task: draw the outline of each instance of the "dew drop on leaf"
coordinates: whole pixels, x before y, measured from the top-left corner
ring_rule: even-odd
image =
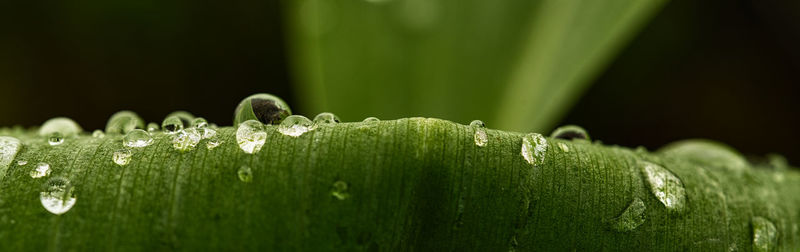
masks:
[[[147,124],[147,131],[150,132],[156,132],[160,130],[159,124],[152,122]]]
[[[586,130],[579,126],[573,125],[566,125],[561,127],[557,128],[551,133],[551,137],[554,138],[569,140],[576,139],[581,139],[591,141],[590,137]]]
[[[381,120],[376,117],[369,117],[365,118],[362,122],[369,123],[373,123],[378,122]]]
[[[775,225],[769,220],[762,217],[757,216],[752,218],[751,222],[753,233],[753,251],[760,252],[768,252],[777,250],[777,229]]]
[[[38,132],[40,136],[47,137],[49,138],[55,134],[59,135],[63,138],[64,137],[69,137],[78,134],[82,132],[82,128],[74,121],[68,118],[64,117],[57,117],[48,120],[42,125]]]
[[[644,203],[639,197],[635,198],[619,216],[608,221],[609,227],[613,230],[619,232],[626,232],[631,231],[635,229],[645,222],[646,218],[645,212],[646,208]]]
[[[122,149],[115,151],[112,155],[112,161],[118,165],[123,166],[127,165],[129,162],[132,156],[133,155],[131,151],[127,149]]]
[[[323,112],[314,117],[313,122],[318,125],[325,124],[335,124],[340,122],[340,119],[335,114],[327,112]]]
[[[559,142],[558,144],[557,144],[560,149],[564,152],[569,152],[569,147],[564,143]]]
[[[266,140],[266,133],[263,128],[263,124],[258,121],[254,120],[249,120],[242,123],[238,125],[236,136],[237,142],[240,148],[246,153],[250,154],[257,153],[261,149],[264,144]]]
[[[331,189],[331,196],[339,200],[344,200],[348,198],[350,196],[348,192],[348,184],[345,182],[340,180],[333,183]]]
[[[727,169],[740,171],[746,169],[749,165],[747,160],[733,148],[721,143],[709,140],[684,140],[671,143],[657,151],[667,156],[678,157],[706,167],[719,167]]]
[[[38,163],[35,167],[29,174],[32,178],[39,178],[47,176],[51,173],[50,165],[46,163]]]
[[[64,135],[59,132],[53,132],[49,134],[47,138],[48,142],[49,145],[54,146],[60,145],[65,142]]]
[[[477,146],[482,147],[484,147],[488,142],[488,137],[485,128],[485,124],[483,121],[479,120],[474,120],[470,123],[470,127],[474,129],[475,131],[473,136],[474,142]]]
[[[16,138],[8,136],[0,136],[0,178],[2,178],[2,175],[5,174],[7,169],[11,163],[14,159],[17,153],[21,149],[22,143]]]
[[[251,168],[248,166],[243,166],[238,169],[237,173],[239,180],[245,183],[249,183],[252,182],[252,177],[253,177]]]
[[[653,195],[669,210],[673,212],[682,212],[686,206],[686,195],[684,187],[681,180],[671,172],[665,168],[657,164],[641,160],[639,165]]]
[[[161,127],[165,133],[170,134],[175,134],[184,129],[184,124],[179,117],[175,116],[170,116],[165,118],[163,122]]]
[[[202,135],[194,128],[188,128],[179,131],[173,136],[172,143],[174,149],[183,152],[188,151],[194,149],[198,143],[202,140]]]
[[[22,166],[26,165],[28,162],[24,160],[21,160],[17,162],[17,165]]]
[[[252,95],[242,100],[235,109],[234,116],[234,126],[237,126],[242,123],[249,120],[256,120],[264,124],[271,125],[275,125],[281,123],[286,118],[292,114],[288,105],[281,99],[272,95],[264,93]]]
[[[105,130],[105,134],[124,134],[129,132],[135,129],[143,129],[145,125],[143,120],[135,113],[131,111],[121,111],[112,115],[108,121]]]
[[[186,111],[174,111],[166,116],[165,118],[173,117],[177,117],[181,122],[184,127],[189,127],[194,119],[196,119],[194,115]]]
[[[204,118],[198,118],[200,117],[193,119],[191,127],[195,128],[204,140],[215,136],[216,134],[216,130],[211,128],[207,122]]]
[[[40,200],[43,207],[48,211],[54,214],[59,215],[63,214],[70,210],[75,204],[77,200],[73,193],[73,187],[68,179],[60,177],[52,178],[45,183],[43,190],[40,194]]]
[[[97,138],[103,138],[105,137],[105,133],[101,130],[94,130],[92,134],[92,137]]]
[[[136,148],[140,148],[148,146],[153,143],[153,139],[149,132],[140,129],[136,129],[127,133],[123,138],[123,142],[124,146],[129,147]]]
[[[215,137],[211,137],[206,143],[206,148],[211,151],[223,143]]]
[[[529,133],[522,138],[521,154],[526,161],[530,164],[536,166],[543,164],[548,145],[548,143],[544,136],[538,133]]]
[[[279,126],[278,129],[279,132],[284,135],[295,137],[301,136],[303,134],[316,128],[313,122],[307,118],[303,116],[299,115],[291,115],[283,120]]]

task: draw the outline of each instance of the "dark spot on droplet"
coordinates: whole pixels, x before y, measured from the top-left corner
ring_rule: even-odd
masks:
[[[577,131],[562,131],[564,132],[560,132],[556,135],[552,137],[562,139],[568,140],[577,139],[587,139],[587,135],[583,132]]]
[[[289,111],[277,104],[274,100],[255,98],[251,100],[251,106],[255,115],[258,119],[260,121],[265,124],[276,124],[280,123],[283,119],[289,116]]]
[[[174,132],[177,128],[177,125],[171,124],[169,124],[164,126],[164,129],[170,132]]]

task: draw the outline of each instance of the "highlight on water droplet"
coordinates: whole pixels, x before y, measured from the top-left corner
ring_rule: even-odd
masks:
[[[92,134],[92,137],[97,138],[103,138],[105,137],[105,133],[101,130],[97,129],[99,130],[94,130]]]
[[[42,192],[40,192],[40,202],[45,209],[51,213],[58,215],[64,214],[74,206],[77,200],[73,192],[73,187],[68,179],[61,177],[56,177],[49,180],[44,184]]]
[[[569,147],[564,143],[559,142],[558,144],[557,144],[560,149],[564,152],[569,152]]]
[[[569,140],[578,139],[584,140],[591,141],[590,137],[586,130],[579,126],[575,125],[566,125],[556,129],[551,133],[551,137],[554,138]]]
[[[260,93],[249,96],[241,101],[236,108],[234,114],[234,126],[237,126],[242,123],[249,120],[256,120],[264,124],[271,125],[279,124],[286,118],[292,114],[288,105],[281,99],[273,95],[264,93]]]
[[[307,118],[303,116],[299,115],[291,115],[283,120],[279,126],[278,129],[279,132],[284,135],[295,137],[301,136],[303,134],[316,128],[313,122]]]
[[[21,149],[22,145],[20,140],[16,138],[8,136],[0,136],[0,179],[5,175],[6,171],[15,157],[19,150]]]
[[[150,132],[156,132],[160,130],[159,126],[158,124],[154,122],[151,122],[147,124],[147,131]]]
[[[369,123],[373,123],[378,122],[381,120],[376,117],[369,117],[365,118],[362,122]]]
[[[620,232],[626,232],[631,231],[635,229],[644,223],[646,219],[646,215],[645,213],[646,207],[644,203],[641,199],[637,197],[633,200],[623,212],[618,216],[614,218],[607,221],[609,228],[615,231]]]
[[[133,154],[130,150],[126,149],[122,149],[115,151],[112,155],[112,161],[118,165],[123,166],[127,165],[129,162]]]
[[[335,114],[327,112],[323,112],[314,117],[313,122],[314,124],[319,125],[326,125],[335,124],[340,122],[340,119]]]
[[[175,134],[183,130],[184,128],[184,124],[178,116],[168,116],[170,117],[166,117],[162,123],[162,128],[165,133],[170,134]]]
[[[202,140],[202,135],[194,128],[186,128],[186,129],[178,131],[173,137],[172,141],[174,149],[183,152],[191,150],[195,148],[198,143]]]
[[[238,169],[237,173],[239,180],[243,182],[248,183],[252,182],[252,177],[253,177],[251,168],[248,166],[242,166]]]
[[[349,193],[347,192],[348,190],[348,184],[345,182],[340,180],[333,183],[331,189],[331,196],[339,200],[344,200],[350,197]]]
[[[474,142],[477,146],[482,147],[484,147],[488,142],[488,136],[485,129],[485,124],[483,121],[479,120],[474,120],[470,123],[470,127],[474,129],[475,131],[473,136]]]
[[[50,134],[47,139],[49,145],[54,146],[60,145],[65,142],[64,137],[60,132],[54,132]]]
[[[74,121],[68,118],[64,117],[57,117],[48,120],[42,125],[38,132],[40,136],[51,138],[51,137],[56,136],[62,139],[62,141],[64,137],[69,137],[73,136],[82,132],[82,128]]]
[[[43,163],[38,163],[36,166],[29,174],[32,178],[39,178],[50,175],[51,172],[50,165],[42,162]]]
[[[124,146],[129,147],[136,148],[140,148],[148,146],[153,143],[153,139],[149,132],[139,129],[134,129],[126,134],[123,138],[123,142]]]
[[[22,166],[26,165],[28,162],[24,160],[21,160],[17,162],[17,165]]]
[[[529,133],[522,138],[521,154],[526,161],[530,164],[535,166],[543,164],[548,145],[548,143],[544,136],[538,133]]]
[[[106,126],[105,133],[108,134],[124,134],[129,132],[135,129],[143,129],[145,125],[144,124],[145,122],[135,113],[131,111],[121,111],[112,115],[108,121]]]
[[[657,164],[645,161],[639,161],[639,165],[653,195],[671,212],[682,212],[686,206],[686,195],[684,187],[681,180],[671,172],[665,168]]]
[[[776,226],[769,220],[762,217],[756,216],[752,218],[751,222],[753,234],[753,251],[760,252],[769,252],[777,250],[777,246],[778,232]]]
[[[246,153],[251,154],[259,152],[266,140],[266,133],[263,128],[263,124],[258,121],[254,120],[249,120],[239,124],[236,135],[237,142],[240,148]]]

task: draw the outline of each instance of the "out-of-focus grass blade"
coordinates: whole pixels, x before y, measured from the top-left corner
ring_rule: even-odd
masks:
[[[393,118],[419,115],[444,118],[464,122],[474,119],[484,119],[490,127],[518,130],[539,129],[553,122],[591,77],[645,18],[661,5],[663,0],[563,1],[406,0],[301,0],[285,2],[289,27],[289,45],[295,73],[297,92],[306,103],[299,106],[307,114],[331,110],[346,120],[355,120],[368,116]]]

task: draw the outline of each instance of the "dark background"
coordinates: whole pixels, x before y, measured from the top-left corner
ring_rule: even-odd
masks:
[[[77,121],[87,130],[103,128],[109,115],[123,109],[133,110],[148,121],[159,121],[172,110],[187,110],[221,125],[230,125],[234,108],[240,99],[256,92],[269,92],[282,97],[292,106],[294,99],[284,42],[283,22],[278,1],[127,1],[79,1],[65,1],[38,5],[34,3],[0,3],[0,125],[37,125],[54,116],[67,116]],[[747,154],[758,155],[774,152],[786,155],[792,164],[800,164],[799,129],[800,87],[800,3],[792,1],[730,1],[720,0],[700,1],[676,0],[666,5],[597,79],[560,124],[577,124],[587,128],[592,136],[608,144],[657,148],[671,141],[687,138],[710,138],[728,143]]]

